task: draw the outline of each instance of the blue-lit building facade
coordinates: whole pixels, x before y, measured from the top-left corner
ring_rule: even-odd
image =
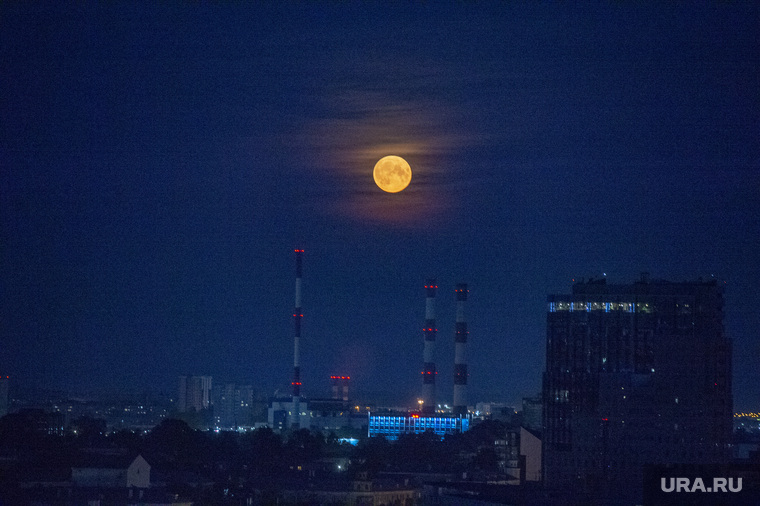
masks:
[[[384,436],[387,440],[394,440],[403,434],[420,434],[430,430],[442,438],[448,434],[460,433],[468,430],[470,425],[470,416],[434,415],[424,415],[407,413],[375,414],[369,413],[368,437]]]

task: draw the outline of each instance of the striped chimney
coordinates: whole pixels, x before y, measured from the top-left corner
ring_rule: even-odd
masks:
[[[453,412],[457,415],[465,415],[468,413],[466,395],[466,389],[468,378],[466,354],[466,347],[468,335],[467,324],[465,320],[464,309],[468,291],[467,284],[458,283],[455,290],[456,296],[455,350]]]
[[[437,287],[435,279],[427,279],[425,284],[426,296],[425,326],[423,330],[424,338],[423,367],[422,376],[423,374],[422,412],[426,414],[433,414],[435,411],[435,378],[437,373],[434,358],[435,339],[437,331],[435,317],[435,299]]]
[[[296,259],[295,303],[293,318],[295,334],[294,339],[294,365],[292,387],[293,409],[292,421],[291,426],[297,429],[300,425],[300,392],[301,388],[300,365],[300,346],[302,313],[301,300],[302,259],[303,249],[295,249]]]

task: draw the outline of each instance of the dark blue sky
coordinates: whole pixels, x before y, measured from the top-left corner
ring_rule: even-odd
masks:
[[[419,394],[425,277],[439,279],[437,360],[440,398],[452,396],[454,283],[470,284],[470,400],[516,400],[539,391],[544,360],[546,294],[569,292],[573,278],[607,275],[610,282],[631,283],[643,270],[672,282],[714,276],[726,284],[726,331],[735,339],[734,380],[737,409],[760,406],[760,304],[760,72],[760,8],[751,2],[679,3],[653,9],[644,3],[559,4],[497,3],[294,3],[137,6],[131,3],[68,5],[4,3],[0,7],[0,203],[2,289],[0,368],[18,383],[78,390],[163,388],[173,394],[178,374],[212,374],[215,380],[252,383],[268,393],[288,390],[292,364],[294,248],[304,247],[303,383],[306,394],[326,395],[329,374],[350,374],[358,391],[394,391],[401,403]],[[372,182],[373,163],[386,154],[403,155],[413,167],[413,184],[400,194],[384,194]]]

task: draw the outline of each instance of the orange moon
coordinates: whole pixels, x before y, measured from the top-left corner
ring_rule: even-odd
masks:
[[[398,156],[391,155],[381,158],[376,164],[373,171],[373,178],[378,187],[384,191],[390,193],[396,193],[405,189],[410,183],[412,176],[411,168],[407,161]]]

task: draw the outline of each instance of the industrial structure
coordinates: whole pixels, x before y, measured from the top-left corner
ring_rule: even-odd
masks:
[[[423,385],[421,402],[419,411],[380,413],[368,413],[368,433],[369,437],[382,436],[392,441],[403,434],[419,434],[430,430],[442,438],[444,435],[467,431],[471,420],[466,402],[467,371],[466,350],[468,330],[464,315],[464,304],[467,299],[467,285],[462,283],[457,284],[455,290],[457,304],[455,330],[454,393],[453,414],[436,413],[435,390],[435,377],[437,373],[434,355],[434,348],[436,335],[435,304],[436,291],[438,287],[434,278],[425,281],[426,299],[425,324],[423,331],[424,339],[423,362]]]
[[[300,392],[301,388],[300,365],[300,353],[301,321],[303,316],[301,304],[302,256],[304,249],[295,249],[296,261],[295,298],[295,306],[293,315],[294,321],[294,365],[292,385],[292,396],[293,406],[292,413],[291,428],[298,429],[300,425]]]
[[[468,411],[466,399],[466,391],[468,380],[466,349],[468,334],[468,329],[464,314],[464,309],[468,293],[467,284],[458,283],[455,290],[456,298],[455,346],[454,379],[454,386],[453,409],[455,415],[466,415]]]
[[[301,397],[300,351],[301,325],[303,314],[301,303],[302,273],[302,261],[303,249],[295,249],[296,270],[295,285],[295,305],[293,313],[294,329],[294,348],[292,390],[292,395],[289,397],[272,399],[268,412],[268,422],[270,426],[279,430],[289,429],[310,428],[310,416],[308,405]]]
[[[339,376],[334,375],[330,376],[331,384],[331,400],[340,400],[346,403],[349,399],[349,392],[350,376]]]
[[[599,497],[615,498],[616,504],[641,504],[643,465],[697,462],[704,464],[723,464],[729,457],[732,429],[731,343],[723,331],[723,290],[715,280],[676,283],[659,280],[650,281],[645,274],[638,282],[622,285],[607,284],[606,279],[576,283],[569,295],[548,296],[546,362],[543,383],[543,459],[545,485],[564,490],[576,490]]]
[[[454,414],[437,413],[435,345],[436,335],[435,297],[438,286],[435,279],[427,279],[425,285],[425,304],[422,397],[416,411],[363,415],[349,406],[349,376],[331,376],[331,397],[327,399],[312,399],[308,402],[301,396],[300,346],[303,312],[301,303],[302,285],[302,249],[296,249],[295,305],[293,314],[294,328],[294,348],[292,389],[290,397],[271,398],[267,415],[268,425],[276,430],[293,430],[315,428],[334,430],[344,427],[357,427],[358,423],[366,424],[370,436],[384,436],[389,439],[395,439],[401,434],[414,434],[431,430],[440,436],[468,430],[470,422],[465,394],[467,382],[467,365],[466,361],[467,325],[464,318],[464,303],[467,299],[467,284],[457,284],[455,289],[457,304],[455,335],[456,349],[454,369]]]
[[[426,295],[425,316],[425,326],[423,330],[424,338],[423,361],[423,368],[422,375],[423,379],[422,404],[421,409],[422,413],[427,415],[435,412],[436,403],[435,396],[435,381],[437,373],[434,356],[436,334],[437,332],[435,316],[435,300],[437,287],[435,279],[428,279],[425,284]]]
[[[382,436],[389,440],[394,440],[404,434],[420,434],[430,430],[440,437],[450,434],[465,432],[469,429],[470,416],[434,415],[422,415],[418,413],[393,413],[375,414],[369,413],[368,418],[368,437]]]

